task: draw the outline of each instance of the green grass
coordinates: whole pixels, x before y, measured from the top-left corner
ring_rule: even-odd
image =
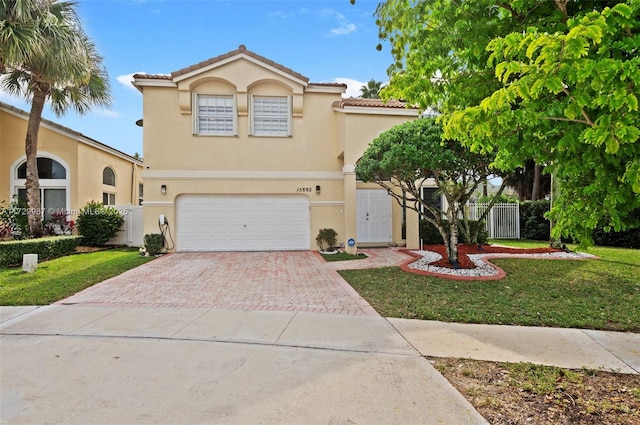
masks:
[[[508,277],[495,281],[457,281],[403,272],[397,267],[377,269],[340,271],[340,273],[382,316],[451,322],[563,327],[640,332],[640,250],[599,247],[592,247],[589,252],[600,257],[600,260],[551,260],[500,258],[492,261],[506,271]]]
[[[338,261],[358,260],[367,258],[367,255],[362,253],[358,253],[355,255],[347,253],[343,251],[336,254],[320,254],[327,262]]]
[[[40,263],[36,271],[32,273],[23,272],[21,267],[0,270],[0,305],[10,306],[27,305],[46,305],[65,298],[79,291],[151,260],[154,257],[143,257],[138,254],[137,248],[119,248],[102,251],[72,255]]]

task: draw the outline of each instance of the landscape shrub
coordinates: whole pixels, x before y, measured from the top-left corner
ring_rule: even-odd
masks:
[[[162,234],[157,234],[146,234],[144,237],[144,245],[146,252],[150,255],[155,255],[159,254],[163,251],[164,247],[164,238]]]
[[[81,209],[77,219],[78,232],[82,237],[82,245],[99,247],[104,245],[120,231],[124,223],[124,219],[117,209],[107,206],[95,201],[90,201],[86,206]]]
[[[5,266],[12,266],[22,264],[24,254],[38,254],[38,260],[42,261],[72,254],[81,241],[81,237],[77,236],[58,236],[56,237],[51,237],[35,239],[19,240],[0,242],[0,265]]]
[[[0,239],[11,238],[15,240],[23,239],[28,236],[28,228],[27,205],[26,200],[15,197],[8,206],[0,205]],[[6,202],[2,201],[2,205]]]
[[[544,214],[550,210],[550,201],[546,200],[540,200],[538,201],[528,201],[520,203],[520,237],[524,239],[542,241],[548,241],[550,238],[550,221],[544,217]]]
[[[609,232],[605,232],[602,228],[598,228],[593,231],[592,236],[593,240],[596,245],[626,248],[640,249],[640,228],[634,228],[618,232],[613,231]],[[635,209],[630,215],[630,221],[640,221],[640,209]]]
[[[319,247],[320,251],[326,251],[332,248],[332,247],[336,246],[337,242],[337,234],[334,229],[328,228],[320,229],[318,234],[316,238],[316,241]]]

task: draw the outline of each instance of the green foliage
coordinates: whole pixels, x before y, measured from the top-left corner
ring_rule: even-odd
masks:
[[[505,168],[512,167],[522,161],[522,152],[528,152],[550,166],[560,189],[549,217],[555,222],[552,237],[570,237],[589,244],[592,230],[600,226],[606,229],[623,230],[630,225],[626,217],[640,205],[640,139],[638,98],[640,94],[640,1],[597,2],[593,7],[580,8],[569,15],[564,29],[552,32],[533,27],[501,37],[495,37],[487,46],[491,54],[488,63],[502,87],[476,105],[454,113],[446,118],[446,135],[458,137],[475,149],[497,150],[496,165]]]
[[[0,204],[0,239],[8,237],[11,237],[16,240],[23,239],[28,235],[28,220],[27,213],[28,211],[25,199],[14,197],[9,206],[5,207]]]
[[[640,249],[640,227],[637,227],[618,232],[612,231],[607,232],[602,228],[598,228],[594,230],[592,236],[595,244],[599,246],[608,246]],[[640,221],[640,209],[637,209],[630,214],[630,219]]]
[[[165,242],[163,234],[146,234],[144,237],[144,246],[147,253],[152,256],[159,254],[163,251],[164,247],[164,242]]]
[[[124,219],[117,209],[107,206],[95,201],[91,201],[84,206],[80,211],[77,221],[78,231],[82,237],[82,244],[89,246],[103,246],[120,231],[124,223]]]
[[[43,261],[71,254],[73,253],[80,242],[81,237],[75,236],[60,236],[47,238],[21,240],[0,242],[0,265],[5,266],[10,266],[22,264],[24,254],[38,254],[38,261]]]
[[[319,247],[320,251],[325,251],[330,249],[335,246],[336,246],[337,242],[337,234],[334,229],[328,228],[324,228],[319,230],[319,232],[316,238],[316,241]]]
[[[550,211],[550,202],[546,200],[542,200],[540,201],[528,201],[520,204],[520,237],[524,239],[544,241],[549,241],[550,237],[550,222],[544,215]]]
[[[479,186],[492,171],[489,166],[493,158],[491,154],[474,153],[455,140],[442,138],[442,127],[432,118],[422,118],[395,126],[379,135],[369,146],[356,166],[356,175],[364,181],[372,181],[387,189],[388,193],[400,204],[404,202],[403,193],[407,195],[406,206],[420,213],[429,212],[427,219],[443,234],[448,236],[444,242],[447,247],[448,258],[452,263],[457,261],[458,228],[456,224],[463,212],[463,208]],[[423,186],[433,184],[426,179],[433,180],[447,201],[447,208],[443,211],[421,196]],[[495,196],[501,195],[502,189]]]
[[[382,98],[400,98],[423,109],[434,106],[441,112],[446,137],[458,139],[475,151],[497,153],[493,164],[506,171],[521,167],[531,158],[538,164],[548,164],[562,190],[554,204],[551,216],[555,222],[554,235],[590,240],[590,231],[598,226],[620,230],[629,226],[625,218],[640,205],[640,136],[638,99],[640,95],[640,4],[637,0],[560,2],[529,0],[455,2],[451,0],[418,1],[388,0],[379,5],[376,14],[381,39],[389,42],[395,62],[389,68],[390,83],[382,92]]]

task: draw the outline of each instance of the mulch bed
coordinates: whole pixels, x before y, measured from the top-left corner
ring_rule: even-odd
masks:
[[[482,250],[479,250],[477,245],[460,244],[458,247],[458,255],[459,261],[458,268],[472,269],[476,267],[474,263],[468,258],[468,254],[500,254],[504,253],[511,254],[537,254],[544,253],[561,252],[561,250],[548,247],[544,248],[531,248],[527,249],[521,248],[514,248],[489,245],[482,245]],[[445,244],[438,245],[424,245],[423,250],[431,251],[440,254],[443,258],[430,264],[434,266],[449,268],[454,268],[447,258]]]

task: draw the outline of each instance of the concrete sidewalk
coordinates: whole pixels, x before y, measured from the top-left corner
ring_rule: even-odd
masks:
[[[488,422],[382,317],[274,311],[249,311],[195,308],[68,306],[55,305],[38,308],[0,308],[0,393],[0,422],[6,424],[342,424],[484,424]]]
[[[0,423],[113,423],[316,424],[374,423],[379,424],[486,424],[485,420],[422,356],[469,358],[513,362],[531,362],[570,368],[602,369],[625,373],[640,373],[640,334],[525,327],[451,324],[438,322],[304,312],[252,311],[194,308],[66,306],[57,305],[42,307],[0,307],[0,387],[2,396]]]

